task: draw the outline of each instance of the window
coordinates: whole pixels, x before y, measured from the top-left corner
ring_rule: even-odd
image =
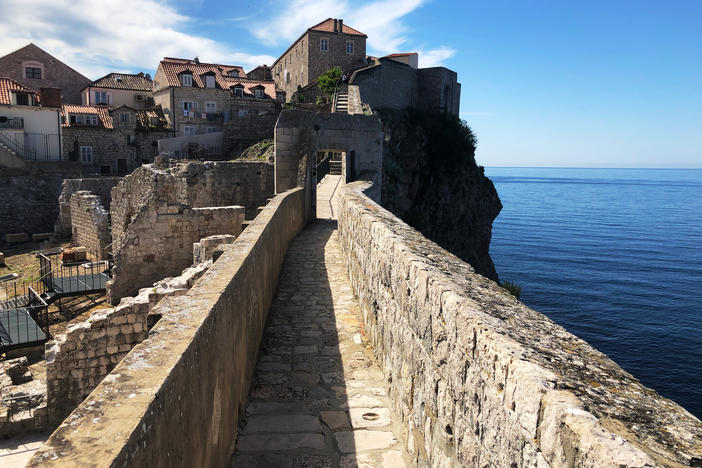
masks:
[[[328,46],[329,44],[327,39],[321,39],[320,43],[320,47],[321,51],[325,52],[328,51]]]
[[[135,135],[127,135],[126,137],[127,143],[128,145],[133,146],[135,145]]]
[[[207,133],[213,133],[218,131],[217,127],[207,127]]]
[[[184,101],[182,102],[183,108],[183,115],[185,116],[189,116],[193,117],[194,116],[194,112],[198,109],[198,103],[196,102]]]
[[[182,74],[181,77],[181,82],[182,86],[186,86],[191,87],[192,85],[192,75],[190,74]]]
[[[239,75],[239,71],[237,70],[231,70],[228,72],[228,76],[233,77],[238,77]]]
[[[242,86],[238,86],[234,88],[234,96],[237,97],[243,97],[244,95],[243,88]]]
[[[144,95],[140,94],[136,94],[135,96],[135,100],[138,101],[143,101],[144,99]]]
[[[23,105],[27,106],[30,105],[30,101],[29,96],[27,93],[15,93],[16,97],[16,105]]]
[[[120,113],[119,115],[120,119],[120,123],[129,123],[129,114],[127,113]]]
[[[25,77],[29,79],[41,79],[41,68],[29,67],[25,67]]]
[[[216,102],[206,102],[206,113],[208,114],[212,114],[216,113]]]
[[[238,112],[239,117],[244,117],[248,115],[248,110],[246,109],[240,109]]]
[[[193,126],[184,126],[183,129],[183,134],[186,136],[192,136],[195,134]]]
[[[349,54],[353,54],[353,47],[354,45],[352,41],[347,41],[346,44],[346,53]]]
[[[205,87],[208,88],[215,88],[215,77],[211,75],[207,75],[206,77],[205,75]]]
[[[93,163],[93,154],[92,150],[93,150],[92,146],[80,146],[80,159],[82,164],[85,165],[89,165]]]
[[[108,93],[105,92],[95,91],[94,95],[95,97],[95,104],[98,105],[108,105],[109,103],[109,97]]]
[[[98,124],[98,116],[96,115],[85,115],[84,118],[84,124],[86,125],[90,125],[97,126]]]
[[[256,98],[260,98],[258,99],[264,98],[265,94],[263,89],[258,88],[254,90],[254,94]]]

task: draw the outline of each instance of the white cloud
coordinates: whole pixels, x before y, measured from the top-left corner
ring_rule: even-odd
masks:
[[[203,36],[185,32],[191,24],[190,18],[181,14],[171,6],[158,0],[3,0],[3,13],[0,17],[0,56],[33,42],[90,78],[95,79],[109,72],[137,70],[153,71],[163,56],[188,57],[199,56],[202,61],[237,64],[249,69],[264,63],[272,63],[274,58],[267,55],[250,55]]]
[[[456,50],[443,46],[439,48],[426,51],[419,51],[419,66],[423,68],[429,67],[442,66],[446,60],[452,57],[456,54]]]
[[[254,23],[250,29],[251,33],[265,44],[281,46],[288,45],[298,38],[307,28],[328,18],[342,18],[346,24],[368,35],[367,48],[369,54],[382,55],[402,51],[409,39],[410,30],[400,19],[423,5],[428,0],[379,0],[371,1],[359,6],[359,2],[351,2],[344,0],[294,0],[286,3],[280,2],[279,14],[269,19]]]

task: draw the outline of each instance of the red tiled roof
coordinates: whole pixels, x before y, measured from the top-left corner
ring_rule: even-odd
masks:
[[[89,114],[98,115],[102,127],[108,129],[112,129],[114,128],[112,119],[109,113],[108,106],[93,106],[73,105],[63,104],[62,114],[65,118],[63,125],[65,127],[70,127],[70,121],[69,114]]]
[[[152,91],[152,80],[148,78],[142,73],[136,74],[112,73],[90,83],[87,87],[93,87],[130,90],[143,91],[149,92]]]
[[[272,99],[276,99],[276,90],[274,81],[255,80],[244,77],[225,77],[229,88],[233,87],[239,84],[243,85],[245,90],[245,94],[254,95],[254,89],[258,86],[263,86],[265,95]]]
[[[39,94],[35,91],[15,81],[10,78],[2,77],[0,80],[0,104],[11,104],[11,92],[16,91],[21,92],[30,93],[34,94],[35,100],[37,102],[39,102]]]
[[[229,86],[225,79],[226,75],[233,70],[237,70],[240,76],[245,76],[244,69],[240,66],[218,64],[202,63],[197,63],[193,60],[164,57],[164,60],[159,63],[166,76],[168,81],[167,85],[180,87],[181,83],[178,75],[183,72],[190,71],[193,76],[193,86],[204,88],[205,84],[202,75],[209,73],[214,73],[216,83],[223,89],[228,89]]]
[[[316,25],[309,28],[308,30],[322,31],[327,32],[334,32],[334,18],[329,18]],[[343,23],[342,31],[344,34],[364,36],[368,37],[363,33],[350,27]]]

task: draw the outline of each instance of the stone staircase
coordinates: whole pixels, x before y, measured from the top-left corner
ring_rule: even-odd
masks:
[[[342,163],[341,159],[336,156],[331,159],[329,163],[330,165],[329,174],[332,175],[342,175]]]
[[[334,112],[337,113],[348,113],[348,99],[349,101],[348,92],[348,85],[342,85],[337,92],[335,101]]]

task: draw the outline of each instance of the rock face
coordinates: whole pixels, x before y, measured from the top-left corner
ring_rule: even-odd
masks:
[[[384,207],[398,216],[433,241],[470,264],[480,274],[497,281],[498,276],[489,253],[492,223],[501,210],[502,205],[493,184],[484,174],[483,168],[477,165],[474,157],[476,140],[470,128],[451,115],[428,114],[417,110],[410,109],[403,111],[379,110],[385,136],[383,159],[382,202]]]

